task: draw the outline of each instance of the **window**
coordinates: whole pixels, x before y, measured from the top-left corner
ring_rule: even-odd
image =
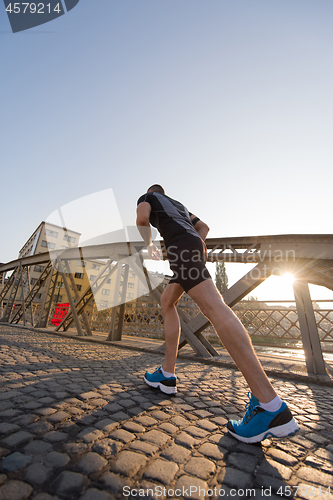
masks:
[[[83,279],[84,277],[84,273],[75,273],[74,277],[79,279]]]
[[[34,271],[39,272],[43,272],[44,270],[44,266],[36,265],[34,267]]]
[[[100,265],[93,263],[92,265],[92,269],[97,270],[101,269],[100,268]]]
[[[110,294],[110,290],[106,289],[102,289],[102,295],[109,295]]]
[[[85,262],[80,260],[78,261],[77,262],[77,266],[80,267],[85,267]]]
[[[39,300],[40,299],[41,299],[42,294],[40,293],[38,293],[35,298]]]
[[[30,284],[33,285],[37,282],[37,279],[35,278],[31,278],[30,280]]]
[[[70,236],[67,234],[65,234],[63,239],[66,241],[73,243],[75,243],[75,239],[76,240],[74,237]]]
[[[78,291],[81,291],[82,287],[82,285],[78,285],[80,284],[76,285]]]
[[[48,242],[44,240],[42,240],[41,246],[44,247],[48,248],[53,249],[55,248],[55,244],[51,242]]]
[[[134,288],[134,283],[129,282],[128,284],[128,288]]]
[[[134,294],[132,293],[127,293],[126,297],[128,298],[126,299],[133,299]]]
[[[64,288],[64,283],[62,282],[57,282],[56,287],[59,288]]]
[[[105,308],[109,307],[108,306],[108,302],[106,301],[101,301],[100,303],[100,307]]]
[[[89,277],[90,281],[94,281],[96,279],[96,275],[90,275],[90,279]]]
[[[130,271],[129,273],[129,277],[131,278],[135,278],[135,276],[136,276],[134,272]]]
[[[45,229],[45,233],[48,237],[49,236],[56,238],[58,237],[58,232],[47,229]]]
[[[107,284],[111,284],[111,278],[107,280]]]

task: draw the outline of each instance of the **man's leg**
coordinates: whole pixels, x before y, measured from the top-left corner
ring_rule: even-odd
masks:
[[[167,285],[167,286],[161,297],[161,303],[164,319],[165,347],[165,355],[162,367],[157,368],[154,373],[146,372],[144,378],[145,382],[151,387],[158,388],[163,392],[167,394],[174,394],[177,392],[175,371],[175,366],[178,349],[180,333],[180,324],[178,314],[176,308],[176,304],[184,291],[182,287],[177,283],[173,283]]]
[[[180,325],[179,318],[176,307],[177,302],[184,292],[183,288],[178,283],[172,283],[167,285],[161,297],[161,304],[164,320],[165,350],[165,355],[162,367],[165,372],[175,373],[175,368],[180,335]]]
[[[249,336],[245,329],[237,317],[232,311],[224,302],[221,295],[216,288],[212,280],[205,280],[188,291],[188,295],[195,301],[203,313],[213,325],[223,344],[233,359],[244,376],[253,394],[260,402],[265,403],[269,402],[277,396],[267,377],[255,353]]]
[[[266,375],[254,351],[248,334],[241,323],[228,306],[224,303],[222,298],[211,279],[202,282],[191,289],[187,292],[198,305],[207,318],[211,321],[223,343],[247,381],[252,392],[244,417],[240,420],[230,420],[227,425],[229,433],[239,440],[248,443],[255,443],[261,441],[269,436],[278,437],[283,437],[296,433],[299,428],[286,404],[277,396]]]

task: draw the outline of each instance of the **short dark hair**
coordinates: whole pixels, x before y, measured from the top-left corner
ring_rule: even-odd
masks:
[[[152,185],[152,186],[148,188],[147,193],[150,192],[157,192],[163,194],[165,194],[165,192],[162,186],[158,184],[156,184]]]

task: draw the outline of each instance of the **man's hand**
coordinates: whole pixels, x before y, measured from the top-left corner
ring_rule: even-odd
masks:
[[[157,246],[155,244],[151,243],[151,244],[147,246],[148,253],[151,259],[154,260],[161,260],[161,253]]]

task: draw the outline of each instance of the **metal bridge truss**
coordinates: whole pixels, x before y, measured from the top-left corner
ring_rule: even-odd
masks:
[[[116,272],[116,290],[109,320],[108,340],[120,340],[123,326],[127,284],[129,269],[133,271],[141,282],[147,285],[152,298],[158,303],[163,290],[146,269],[143,263],[148,257],[141,242],[101,244],[100,245],[49,252],[20,259],[0,266],[0,276],[2,275],[3,288],[0,294],[0,303],[6,302],[1,319],[2,323],[34,322],[31,308],[34,299],[44,285],[44,290],[39,318],[35,322],[35,326],[40,328],[47,326],[58,275],[62,276],[63,281],[70,306],[68,313],[55,330],[65,330],[74,325],[79,335],[92,335],[85,311],[86,307],[93,299],[95,294],[112,275]],[[322,374],[326,373],[319,336],[308,285],[309,283],[325,286],[333,291],[333,235],[281,235],[276,236],[241,237],[231,238],[213,238],[206,241],[209,253],[207,259],[211,262],[236,262],[253,264],[253,268],[223,294],[225,302],[231,307],[236,304],[270,276],[292,273],[295,278],[294,287],[297,314],[305,353],[307,369],[309,373]],[[206,357],[217,356],[217,352],[202,333],[210,324],[205,316],[200,313],[191,318],[177,305],[182,330],[179,349],[188,343],[198,355]],[[70,267],[71,260],[104,259],[107,263],[95,279],[81,295],[78,291]],[[46,264],[46,268],[32,288],[28,290],[29,282],[29,268],[37,264]],[[16,296],[21,288],[21,304],[18,309],[14,308]],[[5,282],[3,276],[7,271],[12,271],[11,277]],[[166,258],[166,250],[162,247],[163,258]]]

